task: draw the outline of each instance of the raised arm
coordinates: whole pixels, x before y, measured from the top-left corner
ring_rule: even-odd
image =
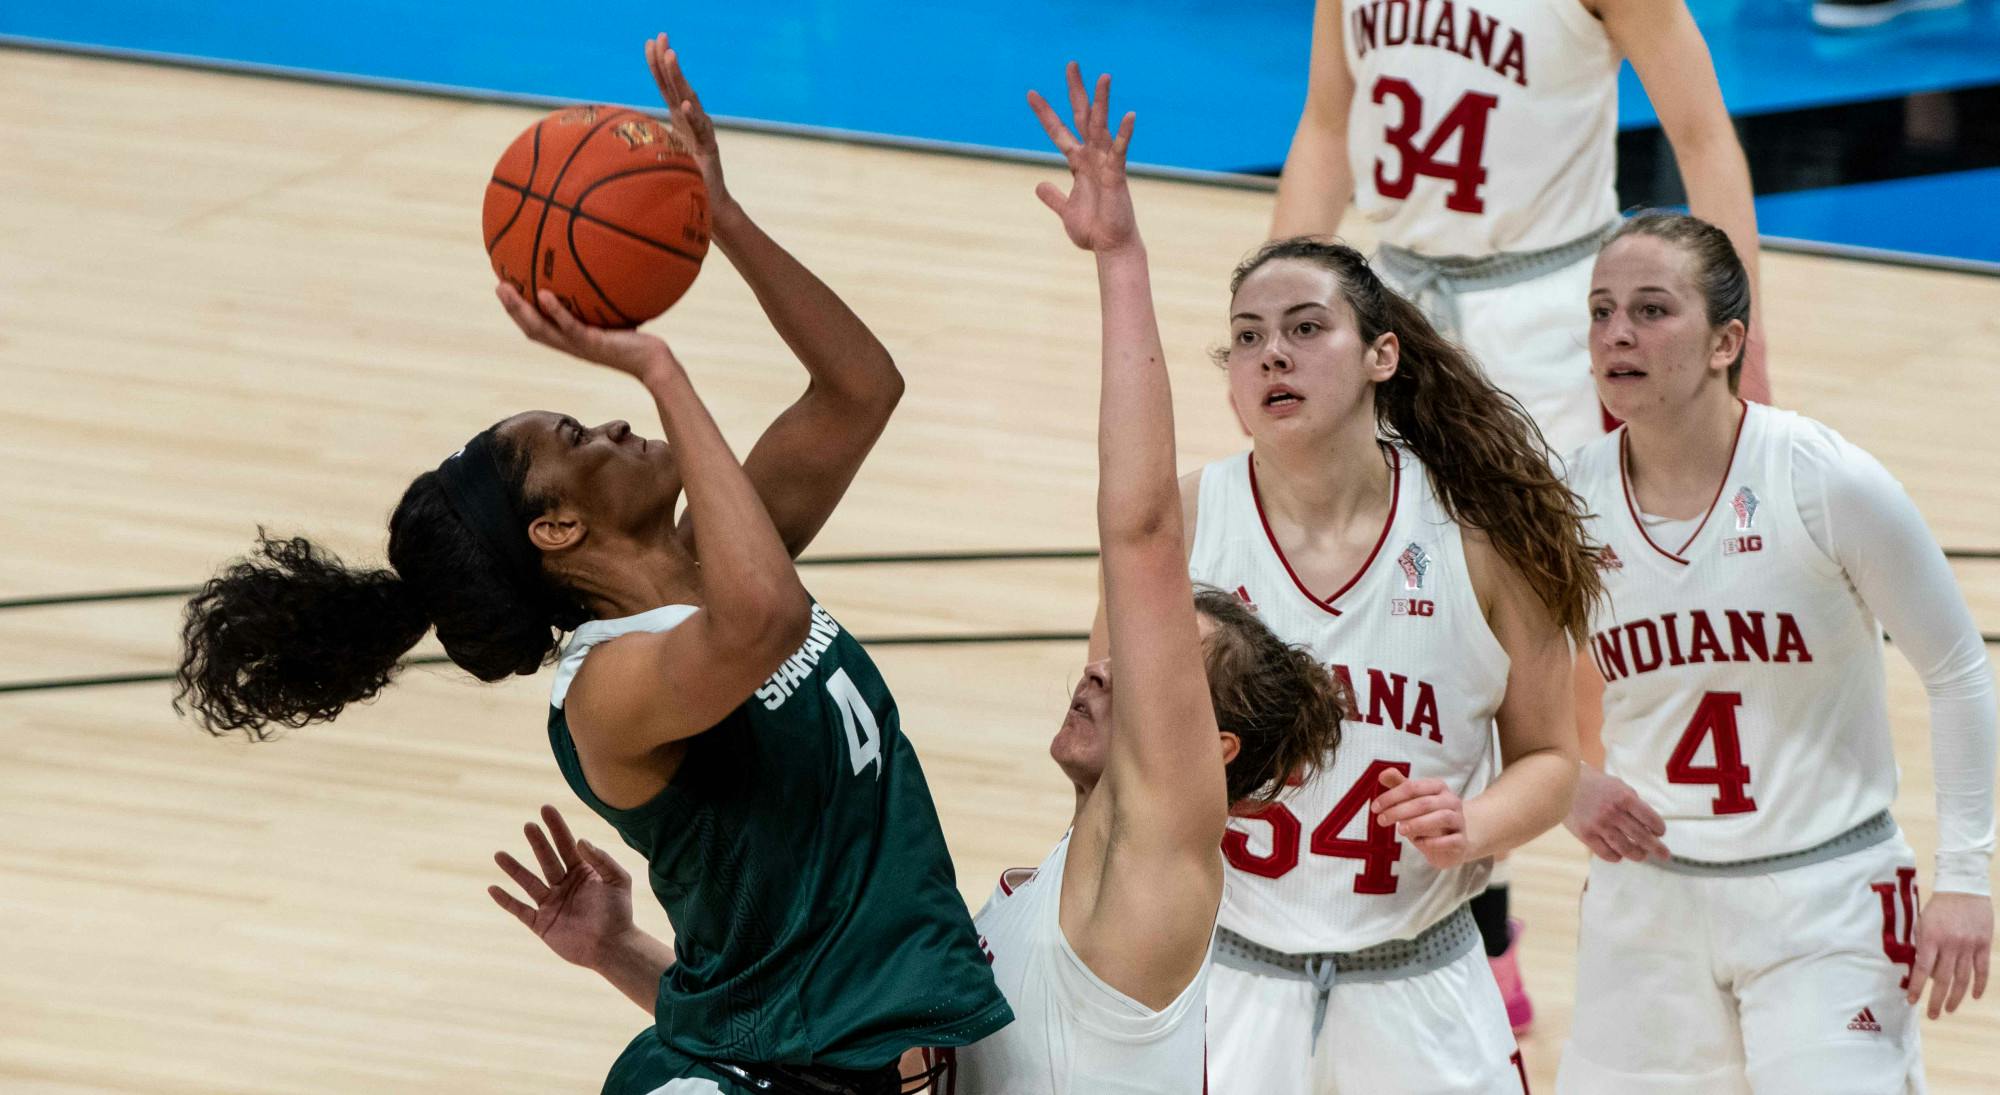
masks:
[[[1306,98],[1280,178],[1271,232],[1272,238],[1335,234],[1353,197],[1354,185],[1348,155],[1348,117],[1355,86],[1345,58],[1341,0],[1318,0],[1315,9]]]
[[[1218,849],[1227,815],[1223,753],[1207,685],[1202,646],[1186,567],[1175,459],[1171,394],[1151,296],[1146,253],[1138,234],[1123,164],[1134,121],[1128,113],[1115,136],[1108,127],[1109,76],[1099,77],[1093,102],[1074,63],[1067,70],[1075,134],[1040,97],[1030,92],[1030,103],[1073,172],[1070,192],[1044,182],[1036,192],[1061,218],[1072,243],[1096,254],[1102,316],[1098,518],[1109,651],[1113,672],[1112,725],[1105,770],[1077,822],[1064,889],[1064,927],[1073,946],[1098,975],[1140,999],[1171,998],[1201,964],[1220,893],[1222,867]]]
[[[664,744],[697,734],[721,720],[803,642],[809,624],[809,599],[764,506],[681,367],[663,340],[635,331],[611,331],[584,326],[544,290],[539,311],[507,285],[498,290],[511,317],[531,339],[581,358],[616,368],[640,380],[655,401],[667,439],[674,448],[694,526],[695,555],[702,562],[705,603],[682,625],[666,632],[626,635],[596,648],[570,689],[567,707],[571,732],[588,758],[614,767],[643,759]]]
[[[837,294],[762,230],[727,190],[713,125],[681,70],[678,56],[662,34],[647,43],[648,62],[670,114],[670,124],[687,139],[702,170],[709,198],[712,239],[752,290],[769,321],[809,374],[804,394],[773,421],[746,457],[742,465],[791,556],[798,555],[824,526],[881,433],[904,390],[904,381],[885,347]],[[685,520],[679,534],[691,536]]]
[[[1595,0],[1595,11],[1613,42],[1627,55],[1641,81],[1673,149],[1692,213],[1722,228],[1730,238],[1750,275],[1752,286],[1752,315],[1740,388],[1744,398],[1770,404],[1773,393],[1766,365],[1759,285],[1759,240],[1748,164],[1723,101],[1708,48],[1683,0]]]

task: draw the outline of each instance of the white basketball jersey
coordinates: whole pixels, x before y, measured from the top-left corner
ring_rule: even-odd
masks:
[[[1201,1095],[1206,1089],[1205,1003],[1210,962],[1208,958],[1173,1003],[1156,1012],[1110,986],[1089,969],[1070,946],[1059,925],[1060,894],[1069,841],[1067,834],[1034,872],[1008,871],[974,921],[992,963],[992,974],[1016,1016],[1009,1026],[957,1052],[959,1095],[1120,1095]]]
[[[1393,766],[1412,778],[1440,778],[1466,799],[1484,789],[1494,774],[1493,717],[1503,698],[1510,659],[1492,634],[1468,576],[1459,528],[1442,512],[1426,470],[1408,450],[1397,448],[1392,507],[1375,551],[1345,587],[1319,598],[1299,584],[1264,521],[1249,452],[1204,468],[1189,566],[1191,578],[1244,597],[1279,638],[1304,646],[1353,687],[1359,715],[1347,721],[1333,761],[1305,786],[1288,789],[1262,816],[1231,819],[1223,848],[1229,866],[1220,924],[1250,940],[1290,954],[1347,951],[1417,935],[1485,886],[1489,860],[1440,873],[1393,830],[1374,823],[1370,802],[1383,791],[1379,775]]]
[[[1624,469],[1624,428],[1581,450],[1571,465],[1572,485],[1593,513],[1590,534],[1609,548],[1603,573],[1609,597],[1592,616],[1589,652],[1607,683],[1603,710],[1608,771],[1630,785],[1668,824],[1664,842],[1676,856],[1731,862],[1806,849],[1839,834],[1892,804],[1898,775],[1888,727],[1881,629],[1836,564],[1811,539],[1797,511],[1792,476],[1793,447],[1805,432],[1825,429],[1791,412],[1750,403],[1742,420],[1731,465],[1707,516],[1686,543],[1657,543],[1641,524]]]
[[[1481,256],[1504,251],[1534,251],[1571,241],[1612,221],[1619,211],[1614,185],[1619,53],[1600,23],[1575,0],[1343,0],[1344,48],[1355,89],[1349,113],[1348,150],[1357,208],[1378,227],[1382,241],[1431,256]]]

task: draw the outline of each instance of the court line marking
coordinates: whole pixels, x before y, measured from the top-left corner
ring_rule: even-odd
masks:
[[[1025,631],[1018,632],[948,634],[903,634],[856,638],[866,647],[1050,643],[1087,641],[1090,633],[1083,631]],[[177,675],[172,672],[145,672],[94,676],[52,678],[0,683],[0,694],[8,694],[141,684],[173,682]],[[443,655],[423,655],[403,660],[400,668],[450,664],[450,659]]]
[[[1080,560],[1095,560],[1099,553],[1093,549],[1023,549],[1019,550],[979,550],[909,553],[829,555],[795,560],[798,566],[844,566],[950,564],[985,562],[1022,562]],[[190,597],[199,592],[201,587],[174,586],[40,595],[0,600],[0,610]],[[2000,549],[1947,549],[1943,551],[1947,558],[1964,561],[2000,561]]]

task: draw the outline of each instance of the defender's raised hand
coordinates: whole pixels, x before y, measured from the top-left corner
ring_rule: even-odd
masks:
[[[1108,127],[1110,75],[1099,76],[1094,97],[1086,91],[1078,65],[1071,61],[1066,71],[1074,130],[1063,122],[1042,95],[1031,90],[1027,100],[1056,148],[1063,154],[1072,173],[1072,186],[1067,194],[1055,183],[1043,182],[1036,187],[1037,196],[1058,214],[1071,241],[1080,248],[1101,254],[1139,244],[1139,237],[1125,172],[1126,151],[1134,128],[1135,114],[1125,113],[1115,136]]]
[[[504,850],[495,854],[495,862],[523,891],[532,904],[518,899],[498,885],[487,889],[493,901],[531,930],[560,957],[576,965],[595,969],[605,964],[605,954],[633,931],[631,875],[604,851],[573,837],[559,811],[546,804],[540,812],[549,834],[531,821],[523,830],[541,873],[529,869]]]

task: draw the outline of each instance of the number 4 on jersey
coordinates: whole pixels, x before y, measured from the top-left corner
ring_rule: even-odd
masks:
[[[1374,180],[1378,193],[1398,201],[1410,197],[1419,174],[1454,182],[1444,204],[1452,211],[1479,215],[1486,208],[1479,190],[1488,177],[1482,162],[1488,121],[1498,101],[1496,96],[1468,91],[1452,106],[1420,149],[1414,142],[1423,127],[1423,100],[1414,86],[1404,80],[1385,76],[1377,80],[1371,92],[1374,103],[1383,104],[1390,98],[1396,99],[1401,110],[1397,123],[1385,130],[1384,139],[1397,153],[1397,173],[1391,178],[1382,159],[1375,162]],[[1457,135],[1457,159],[1450,161],[1442,159],[1443,149]]]
[[[859,775],[869,764],[874,764],[876,777],[880,778],[882,765],[880,757],[881,737],[878,722],[857,687],[842,668],[834,672],[824,685],[840,710],[850,752],[853,774]]]
[[[1407,761],[1374,761],[1313,830],[1308,847],[1314,855],[1362,860],[1362,868],[1353,882],[1353,892],[1364,894],[1390,894],[1396,892],[1398,880],[1392,869],[1401,856],[1401,841],[1393,827],[1376,824],[1370,803],[1384,790],[1379,780],[1382,772],[1393,768],[1408,776],[1411,767]],[[1238,869],[1266,878],[1278,878],[1298,867],[1303,826],[1287,806],[1275,803],[1249,819],[1264,821],[1272,827],[1271,850],[1262,856],[1250,851],[1247,835],[1235,828],[1226,831],[1222,845],[1226,860]],[[1364,835],[1357,838],[1339,835],[1359,816],[1363,819]]]
[[[1719,792],[1712,802],[1713,814],[1720,815],[1755,812],[1757,803],[1745,792],[1752,776],[1750,769],[1742,760],[1736,712],[1743,700],[1740,692],[1709,692],[1704,695],[1694,715],[1669,759],[1666,770],[1668,782],[1684,784],[1713,784]],[[1703,741],[1713,737],[1714,765],[1698,766],[1694,759]]]

